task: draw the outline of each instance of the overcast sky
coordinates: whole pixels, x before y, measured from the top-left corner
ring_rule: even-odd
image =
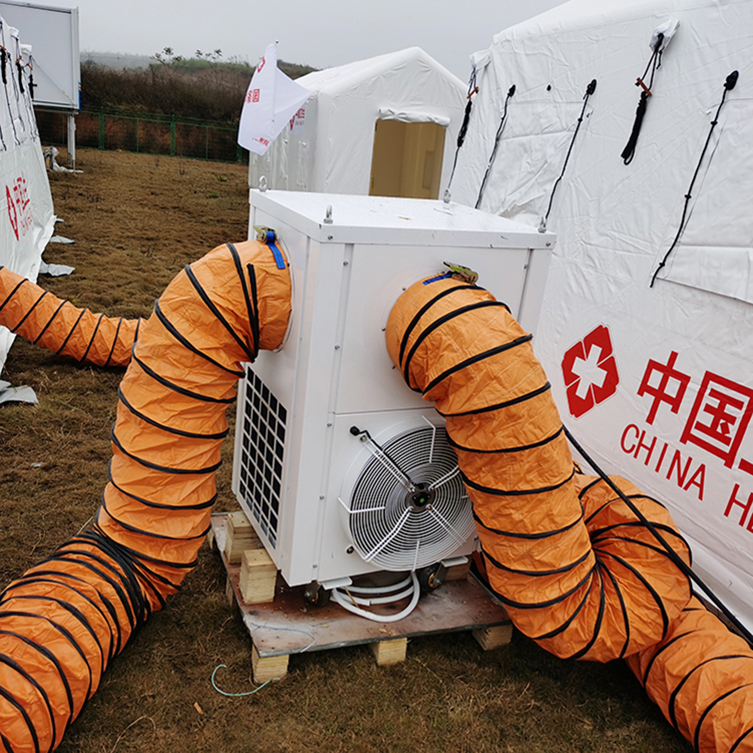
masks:
[[[333,0],[322,2],[307,0],[181,0],[128,0],[124,2],[112,0],[30,0],[41,5],[79,8],[81,51],[126,53],[151,55],[171,46],[176,54],[191,57],[198,48],[204,52],[221,49],[225,60],[234,57],[256,64],[270,41],[279,40],[278,57],[289,62],[308,64],[320,68],[338,65],[418,45],[463,80],[467,80],[470,68],[468,57],[475,51],[489,47],[493,35],[505,28],[559,4],[562,0]]]

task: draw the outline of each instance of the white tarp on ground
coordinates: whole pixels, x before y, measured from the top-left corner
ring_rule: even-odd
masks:
[[[747,624],[753,628],[753,369],[753,213],[750,208],[753,165],[753,0],[652,0],[648,2],[574,0],[496,36],[478,80],[479,90],[453,186],[453,200],[475,204],[508,89],[517,86],[480,208],[534,224],[544,215],[576,126],[588,82],[597,80],[564,176],[555,195],[548,226],[558,237],[534,344],[546,368],[565,424],[608,473],[622,474],[667,505],[693,548],[695,569]],[[641,89],[635,85],[649,63],[653,30],[674,18],[680,22],[656,72],[633,161],[626,166],[620,156],[630,134]],[[649,283],[679,229],[688,190],[722,97],[726,77],[739,69],[738,85],[728,93],[689,198],[685,230],[653,287]]]
[[[447,183],[466,94],[466,86],[420,48],[414,47],[405,50],[312,73],[295,81],[312,92],[312,96],[293,118],[264,157],[250,154],[249,184],[257,188],[260,176],[266,176],[269,187],[277,189],[365,195],[369,193],[375,124],[379,119],[409,122],[432,122],[447,127],[443,160],[442,185]]]
[[[0,265],[31,279],[36,280],[43,251],[53,233],[54,225],[53,205],[29,89],[29,49],[19,44],[18,31],[0,19],[0,43],[8,53],[5,72],[0,79]],[[14,337],[6,328],[0,326],[0,373]],[[18,60],[22,61],[23,91],[19,79]]]

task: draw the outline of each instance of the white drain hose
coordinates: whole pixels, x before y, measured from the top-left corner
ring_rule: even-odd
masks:
[[[409,577],[398,583],[388,587],[354,587],[348,589],[349,593],[337,588],[332,590],[331,598],[342,607],[354,614],[381,623],[390,623],[398,621],[408,616],[415,608],[420,597],[420,586],[415,572],[411,572]],[[391,615],[381,615],[363,609],[357,605],[368,606],[379,604],[394,603],[411,595],[410,603],[401,612]],[[374,598],[363,598],[352,594],[374,595]],[[388,593],[397,589],[404,589],[396,593]]]

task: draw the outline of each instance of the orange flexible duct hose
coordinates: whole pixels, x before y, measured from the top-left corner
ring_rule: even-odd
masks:
[[[744,640],[731,632],[694,597],[681,615],[672,625],[668,636],[659,644],[628,658],[627,664],[644,686],[650,698],[656,703],[673,726],[694,745],[694,750],[706,753],[750,753],[753,749],[753,652]]]
[[[623,503],[600,481],[575,474],[543,373],[530,351],[529,338],[491,296],[478,288],[447,281],[430,290],[412,287],[393,310],[386,338],[393,358],[404,370],[408,384],[439,404],[454,442],[475,511],[492,585],[500,592],[517,624],[544,645],[557,654],[602,659],[630,655],[629,663],[666,715],[702,751],[753,751],[750,649],[689,598],[687,582]],[[217,249],[188,269],[170,285],[145,329],[121,388],[110,477],[96,526],[75,537],[8,587],[0,599],[0,743],[5,751],[51,751],[97,686],[108,663],[156,607],[177,588],[193,563],[207,526],[219,456],[218,445],[227,428],[223,417],[242,361],[252,360],[258,348],[275,348],[282,342],[290,313],[290,280],[265,245],[249,243]],[[664,508],[620,479],[623,490],[685,558],[687,551]]]
[[[452,279],[435,279],[409,287],[393,308],[386,331],[387,348],[410,388],[423,394],[446,419],[446,426],[471,500],[490,584],[500,597],[517,627],[555,655],[604,661],[623,656],[672,724],[703,753],[740,753],[753,751],[753,652],[745,641],[733,635],[691,596],[688,580],[647,528],[604,481],[575,472],[546,376],[531,350],[530,337],[516,323],[505,306],[483,290]],[[686,562],[690,553],[666,510],[623,479],[612,479]]]
[[[70,302],[61,300],[39,286],[0,265],[0,324],[29,341],[62,355],[69,356],[78,361],[100,366],[126,366],[130,361],[132,347],[144,323],[143,319],[134,320],[109,318],[102,314],[96,315],[87,309],[80,309]]]
[[[489,578],[518,628],[557,656],[606,661],[642,650],[660,641],[690,598],[689,582],[620,500],[610,502],[605,484],[587,486],[581,501],[582,480],[575,474],[573,462],[543,369],[533,355],[530,339],[505,308],[486,291],[450,278],[411,286],[391,311],[386,333],[389,353],[411,388],[422,393],[444,418],[474,510]],[[687,549],[664,508],[633,489],[629,492],[643,512],[671,536],[681,554],[687,557]]]
[[[109,468],[110,479],[94,526],[60,547],[54,555],[11,584],[0,597],[0,751],[19,753],[53,750],[98,685],[109,660],[118,653],[154,609],[159,609],[192,567],[209,525],[210,509],[216,495],[215,472],[220,462],[220,444],[227,431],[225,412],[233,397],[241,362],[253,360],[259,348],[274,349],[282,343],[290,315],[290,277],[283,259],[256,241],[219,247],[178,275],[159,300],[134,349],[133,360],[120,387],[118,413],[112,436],[114,455]]]

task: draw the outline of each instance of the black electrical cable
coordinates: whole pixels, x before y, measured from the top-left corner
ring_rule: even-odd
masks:
[[[700,587],[708,597],[734,626],[740,635],[753,649],[753,635],[700,578],[679,556],[657,529],[632,502],[629,498],[596,463],[576,440],[569,430],[565,426],[565,434],[572,445],[597,474],[628,507],[657,540],[667,552],[671,561],[694,583]]]
[[[477,200],[475,204],[475,209],[479,208],[491,169],[495,159],[499,144],[507,119],[509,101],[514,95],[517,87],[513,84],[508,91],[505,100],[502,114],[495,137],[494,144],[480,188]]]
[[[650,287],[653,287],[655,281],[661,269],[665,266],[668,259],[677,244],[684,229],[690,200],[691,200],[693,187],[698,175],[714,130],[718,122],[719,115],[725,102],[727,93],[735,88],[739,74],[738,70],[734,70],[726,77],[724,85],[722,97],[717,109],[706,140],[686,194],[680,224],[675,237],[670,247],[664,256],[651,278]]]
[[[545,230],[546,226],[553,204],[554,197],[559,184],[564,176],[569,159],[582,122],[584,117],[589,98],[595,91],[597,84],[597,80],[593,78],[586,88],[582,109],[578,119],[576,125],[560,174],[553,186],[548,205],[547,210],[542,222],[542,231]]]

